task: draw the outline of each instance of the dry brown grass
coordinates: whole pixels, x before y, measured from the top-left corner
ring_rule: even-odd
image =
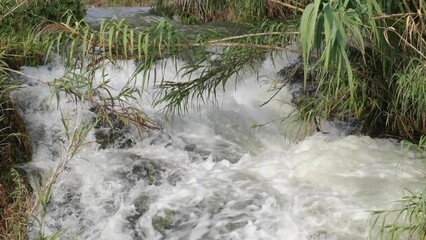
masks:
[[[18,173],[14,168],[0,171],[0,239],[5,240],[24,240],[28,239],[27,232],[28,222],[30,214],[29,210],[31,206],[30,197],[25,179],[22,175]]]

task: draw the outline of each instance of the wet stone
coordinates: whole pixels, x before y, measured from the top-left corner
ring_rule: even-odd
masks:
[[[218,194],[214,194],[216,195],[210,198],[204,199],[195,206],[196,208],[201,209],[205,209],[211,214],[216,214],[222,211],[224,207],[228,201],[223,197]]]
[[[154,132],[156,133],[151,133],[150,137],[152,138],[150,142],[150,145],[162,145],[166,147],[170,147],[173,146],[173,142],[170,135],[165,132]]]
[[[321,230],[320,230],[315,233],[311,235],[309,239],[314,240],[325,240],[329,239],[329,237],[327,231]]]
[[[190,152],[194,151],[197,147],[197,145],[195,144],[187,144],[184,148],[185,151],[189,151]]]
[[[76,193],[71,190],[72,189],[67,188],[66,190],[66,194],[64,195],[63,199],[54,204],[57,206],[65,207],[69,210],[59,217],[62,219],[65,219],[70,216],[72,215],[78,218],[79,218],[82,212],[82,207],[80,202],[81,200],[81,193]]]
[[[264,204],[265,200],[263,196],[261,195],[256,193],[254,196],[253,201],[252,199],[252,204],[255,206],[260,207]]]
[[[104,208],[106,213],[108,214],[112,214],[116,212],[117,212],[117,211],[119,207],[120,206],[117,206],[113,200],[109,200],[105,202]]]
[[[189,212],[183,213],[179,211],[170,209],[166,209],[161,212],[155,216],[154,216],[152,220],[152,224],[155,230],[162,234],[165,238],[171,231],[175,230],[190,229],[194,228],[198,223],[195,221],[190,221],[194,218]]]
[[[146,195],[140,195],[134,202],[136,213],[131,215],[126,218],[129,224],[127,225],[128,229],[132,231],[133,233],[132,232],[133,237],[137,239],[141,239],[144,234],[137,231],[137,225],[138,221],[145,213],[145,212],[149,210],[150,202],[151,204],[150,196]]]
[[[154,229],[160,233],[164,236],[166,234],[166,230],[170,230],[176,227],[176,215],[178,215],[178,211],[166,209],[163,213],[164,214],[157,215],[153,217],[152,222]]]
[[[212,152],[202,149],[197,148],[194,152],[190,152],[190,155],[192,162],[198,162],[207,161],[205,160],[209,159],[212,154]]]
[[[236,222],[231,222],[226,224],[226,227],[228,231],[233,231],[237,229],[242,228],[247,225],[248,221],[234,221]]]
[[[150,196],[146,195],[142,195],[136,199],[134,203],[135,207],[136,207],[136,211],[141,215],[142,215],[147,211],[149,210],[150,204],[151,203]]]
[[[362,238],[356,237],[355,237],[347,233],[331,232],[330,232],[326,230],[319,230],[314,233],[310,235],[308,239],[311,240],[336,240],[334,239],[357,240]]]
[[[122,121],[119,116],[113,113],[107,113],[108,121],[96,121],[99,117],[103,118],[103,114],[98,107],[93,107],[89,110],[98,116],[93,118],[93,121],[96,122],[95,129],[95,137],[100,149],[115,148],[126,149],[130,148],[134,146],[135,142],[130,136],[131,131],[129,126]]]
[[[42,144],[44,139],[46,135],[46,126],[43,124],[38,126],[32,130],[29,131],[32,133],[32,136],[38,136],[35,138],[33,138],[33,142],[35,146],[38,146]]]
[[[135,143],[133,139],[129,137],[128,136],[129,132],[126,130],[116,129],[105,128],[101,129],[96,129],[95,134],[96,142],[100,145],[100,149],[114,148],[115,147],[122,149],[127,149],[133,147]]]
[[[168,181],[170,185],[175,186],[176,186],[176,183],[182,180],[181,175],[179,172],[173,172],[175,173],[171,173],[167,178],[167,182]]]
[[[159,186],[162,182],[162,175],[165,170],[159,164],[155,162],[155,160],[144,159],[143,161],[136,162],[133,166],[130,174],[128,174],[127,178],[129,179],[133,179],[134,181],[138,181],[142,178],[147,184]]]

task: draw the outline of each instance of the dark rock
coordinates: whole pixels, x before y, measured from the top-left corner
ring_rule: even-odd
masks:
[[[197,145],[195,144],[187,144],[184,148],[185,151],[189,151],[190,152],[194,151],[197,147]]]
[[[117,175],[122,179],[124,179],[132,184],[136,182],[141,180],[145,181],[149,185],[155,185],[157,186],[163,184],[163,173],[166,171],[161,164],[161,160],[144,158],[137,155],[131,155],[126,158],[132,161],[130,168],[124,168],[117,171]]]
[[[134,204],[136,208],[136,210],[140,215],[141,217],[147,211],[148,211],[150,206],[151,200],[149,195],[141,195],[135,200]]]
[[[150,185],[157,185],[155,186],[161,185],[162,175],[162,174],[165,170],[159,164],[154,161],[153,161],[145,160],[147,161],[142,161],[135,163],[131,172],[131,174],[135,176],[138,180],[143,179]]]
[[[130,136],[131,131],[130,126],[126,125],[116,114],[112,113],[107,114],[108,121],[102,120],[98,121],[99,118],[103,119],[102,115],[105,114],[97,107],[93,107],[89,110],[95,113],[96,117],[92,120],[98,122],[95,126],[95,134],[96,142],[100,145],[100,149],[115,148],[126,149],[130,148],[134,146],[135,142]]]
[[[191,220],[191,215],[187,212],[185,213],[171,209],[166,209],[153,217],[152,222],[153,228],[164,236],[166,236],[170,231],[182,229],[190,229],[194,228],[197,224],[197,222]]]
[[[175,172],[171,174],[167,177],[167,181],[168,181],[170,185],[175,186],[176,186],[176,183],[182,180],[181,175],[180,173],[176,172]]]
[[[151,199],[150,196],[146,195],[142,195],[135,199],[134,204],[136,212],[125,219],[130,223],[126,225],[128,229],[129,229],[132,234],[132,238],[135,239],[146,239],[146,238],[145,234],[138,231],[137,229],[137,225],[138,221],[145,213],[145,212],[149,210],[149,207],[151,203]]]
[[[115,147],[122,149],[127,149],[133,147],[135,143],[133,139],[129,137],[128,138],[129,130],[125,129],[103,128],[101,129],[97,129],[95,130],[95,134],[96,142],[100,145],[100,149],[114,148]]]
[[[304,65],[302,59],[298,59],[298,60],[288,66],[285,67],[278,72],[278,75],[282,77],[282,84],[287,85],[292,95],[292,99],[291,103],[297,105],[299,104],[303,96],[313,93],[316,89],[313,81],[306,81],[307,86],[305,86],[304,75]]]
[[[281,69],[278,73],[279,76],[281,76],[284,83],[290,83],[292,84],[297,83],[303,83],[304,79],[304,74],[303,61],[302,59],[298,59],[297,61]]]
[[[226,224],[226,227],[228,231],[233,231],[237,229],[245,227],[247,225],[248,221],[243,220],[241,221],[230,222]]]
[[[362,128],[363,122],[358,120],[359,119],[352,118],[348,118],[343,121],[339,119],[335,119],[332,121],[335,127],[342,131],[343,132],[347,135],[354,135],[360,133]]]

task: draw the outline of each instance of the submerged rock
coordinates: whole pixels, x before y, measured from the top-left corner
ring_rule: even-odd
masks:
[[[137,163],[135,163],[131,172],[131,175],[138,180],[143,179],[144,179],[147,184],[150,185],[155,185],[157,186],[161,184],[162,178],[162,174],[165,170],[158,164],[154,161],[147,160],[145,161],[141,161]]]
[[[163,180],[163,174],[168,167],[163,165],[162,161],[158,159],[151,159],[142,157],[135,154],[133,154],[126,157],[132,163],[128,168],[124,168],[120,169],[116,172],[119,177],[133,184],[141,180],[145,181],[147,185],[153,185],[157,186],[161,185],[164,181]]]
[[[133,147],[135,143],[133,139],[130,137],[130,126],[126,125],[120,117],[113,113],[108,113],[107,118],[108,116],[108,121],[104,120],[99,121],[95,126],[95,137],[100,149],[114,148],[127,149]],[[95,107],[90,110],[100,117],[102,113],[100,112],[98,108]],[[97,122],[96,118],[93,120]]]
[[[198,145],[194,144],[190,143],[192,144],[187,144],[184,148],[184,150],[190,152],[194,151],[197,147],[197,146]]]
[[[170,209],[165,209],[156,215],[152,218],[152,224],[154,229],[164,236],[164,237],[168,235],[171,231],[179,229],[190,229],[194,228],[197,224],[197,222],[191,221],[191,214],[182,212],[176,210]]]
[[[130,132],[124,129],[104,128],[100,128],[102,129],[96,129],[95,134],[96,141],[99,145],[99,148],[102,149],[112,148],[116,147],[121,149],[125,149],[130,148],[134,145],[134,140],[130,138],[126,135]]]

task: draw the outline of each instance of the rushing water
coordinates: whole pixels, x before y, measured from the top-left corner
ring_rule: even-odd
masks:
[[[423,175],[408,152],[392,141],[361,136],[348,136],[328,123],[328,134],[317,133],[299,142],[289,140],[298,125],[278,121],[294,109],[284,102],[291,102],[291,94],[285,89],[275,100],[262,108],[258,107],[274,93],[267,91],[277,77],[277,71],[292,59],[285,56],[281,62],[264,61],[258,74],[246,71],[235,89],[232,83],[219,98],[216,107],[208,106],[169,121],[156,109],[150,107],[152,100],[149,94],[138,100],[152,117],[162,124],[164,130],[145,133],[143,137],[130,130],[126,135],[137,144],[128,149],[107,148],[101,151],[95,141],[86,147],[69,164],[56,183],[45,220],[45,234],[67,229],[64,238],[87,239],[170,239],[193,240],[197,239],[268,240],[276,239],[295,240],[311,239],[332,240],[366,239],[368,232],[369,211],[388,206],[395,200],[400,199],[404,187],[417,188]],[[66,140],[60,116],[68,116],[72,124],[91,118],[90,105],[76,103],[62,95],[58,109],[55,98],[49,98],[49,86],[29,78],[23,80],[24,88],[15,94],[28,122],[35,145],[34,161],[24,167],[39,183],[58,162],[64,153],[63,146]],[[24,73],[49,82],[63,75],[64,70],[61,64],[53,63],[45,67],[23,69]],[[134,69],[134,63],[120,63],[118,67],[109,67],[107,72],[117,90],[123,85]],[[164,73],[165,80],[176,80],[175,68],[169,64]],[[268,123],[261,128],[252,128],[253,124]],[[36,234],[35,230],[29,234],[33,239]],[[94,141],[93,131],[88,138]]]
[[[291,111],[291,107],[283,108],[277,101],[259,109],[258,105],[269,98],[267,79],[276,79],[274,65],[268,59],[259,70],[264,79],[260,81],[255,73],[245,73],[245,79],[235,90],[231,87],[220,99],[218,108],[209,107],[201,112],[192,112],[169,123],[161,120],[161,115],[149,109],[153,116],[163,122],[164,130],[151,132],[142,138],[130,133],[130,137],[137,139],[136,145],[129,149],[113,149],[99,150],[97,143],[91,144],[69,163],[67,170],[58,178],[46,218],[46,233],[64,229],[68,230],[66,236],[83,239],[364,239],[367,233],[368,211],[386,206],[392,201],[401,197],[403,188],[416,186],[422,175],[399,145],[387,140],[379,140],[361,136],[345,136],[336,129],[328,134],[317,133],[300,142],[286,141],[286,129],[281,122],[273,122],[260,129],[251,129],[252,123],[262,123],[277,119]],[[35,148],[34,161],[26,168],[30,171],[47,173],[60,159],[61,145],[65,141],[60,112],[53,101],[49,107],[49,88],[43,84],[27,79],[23,90],[18,93],[34,138]],[[49,81],[63,74],[63,68],[60,64],[37,68],[25,68],[24,73]],[[89,106],[79,105],[77,111],[72,100],[63,98],[60,103],[63,114],[69,113],[76,122],[90,114]],[[118,86],[132,73],[134,66],[130,63],[109,69],[110,75]],[[289,102],[290,94],[285,92],[277,99]],[[166,78],[173,79],[175,71],[166,71]]]

